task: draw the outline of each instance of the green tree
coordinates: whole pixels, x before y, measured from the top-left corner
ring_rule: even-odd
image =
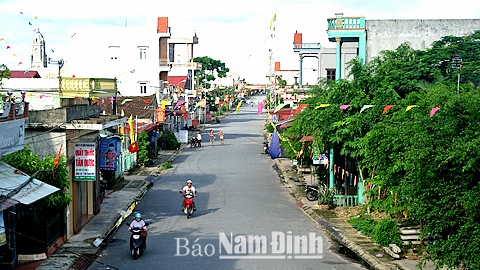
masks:
[[[67,206],[71,201],[71,197],[67,190],[70,184],[68,176],[68,171],[65,165],[66,160],[64,156],[61,156],[55,170],[55,177],[53,177],[53,171],[45,172],[41,172],[37,174],[36,179],[56,187],[60,189],[60,191],[52,194],[35,203],[44,207]],[[33,175],[39,170],[53,169],[56,156],[52,155],[41,158],[32,151],[29,146],[25,146],[23,149],[4,156],[0,160],[24,172],[29,175]]]
[[[0,86],[3,85],[3,81],[2,83],[3,78],[9,78],[10,74],[10,70],[8,68],[5,64],[1,64],[0,67]]]
[[[277,84],[281,87],[283,88],[286,87],[287,83],[287,81],[282,79],[282,75],[276,75]]]
[[[434,43],[430,50],[414,50],[406,43],[391,51],[385,51],[365,66],[356,60],[351,62],[351,73],[354,79],[350,81],[341,80],[333,83],[321,79],[312,92],[313,96],[305,101],[310,105],[296,117],[293,125],[284,132],[291,137],[313,135],[320,149],[333,148],[341,154],[355,159],[368,181],[375,184],[375,188],[365,193],[369,207],[385,210],[392,215],[402,213],[421,222],[423,235],[437,238],[434,245],[428,247],[429,254],[425,259],[434,260],[439,267],[446,266],[450,269],[455,268],[462,264],[471,269],[480,269],[480,240],[479,209],[480,186],[478,179],[480,175],[480,123],[480,97],[477,93],[480,54],[478,53],[480,32],[462,37],[445,37]],[[455,56],[462,58],[460,94],[457,94],[457,72],[453,69],[452,60]],[[397,105],[383,115],[384,105]],[[343,104],[355,105],[343,111],[337,108]],[[434,106],[441,109],[431,118],[430,112]],[[361,112],[363,105],[378,105]],[[315,108],[321,104],[331,104],[328,108]],[[411,105],[418,105],[409,111],[404,110]],[[386,196],[378,196],[381,187]]]
[[[137,143],[138,147],[138,156],[137,160],[139,164],[139,165],[143,165],[147,163],[150,159],[149,154],[149,152],[147,148],[149,144],[148,140],[148,136],[147,132],[144,131],[139,134]]]
[[[193,59],[193,61],[202,64],[202,70],[196,71],[196,75],[201,85],[207,88],[210,88],[210,84],[209,81],[213,81],[216,79],[215,74],[220,78],[224,78],[229,71],[229,68],[226,67],[224,63],[219,60],[213,59],[207,56],[197,57]]]

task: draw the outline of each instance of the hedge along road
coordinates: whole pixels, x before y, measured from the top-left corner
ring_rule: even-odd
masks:
[[[126,226],[122,226],[112,238],[99,260],[122,269],[162,269],[185,268],[208,269],[362,269],[361,265],[335,252],[336,247],[325,233],[308,217],[301,212],[294,203],[293,199],[279,183],[279,177],[272,168],[273,163],[269,156],[263,154],[263,129],[266,117],[265,112],[257,117],[257,107],[245,104],[240,107],[237,115],[231,115],[207,129],[202,133],[203,143],[202,148],[188,148],[182,151],[173,163],[174,167],[162,174],[142,199],[136,210],[142,214],[145,220],[150,222],[146,252],[135,261],[129,253],[129,234]],[[199,196],[195,200],[197,210],[190,220],[181,211],[181,200],[179,191],[186,183],[191,178]],[[210,147],[208,135],[211,128],[217,138]],[[218,137],[220,131],[224,131],[225,145],[221,146]],[[105,269],[103,265],[95,264],[90,269]],[[254,96],[251,100],[263,100],[265,96]]]

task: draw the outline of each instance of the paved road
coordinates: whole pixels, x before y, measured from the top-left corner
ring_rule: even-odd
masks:
[[[278,177],[272,167],[272,160],[262,153],[263,129],[266,115],[257,116],[255,106],[242,105],[236,116],[232,115],[212,127],[217,137],[220,130],[225,132],[225,145],[221,147],[217,139],[213,147],[208,144],[208,129],[203,135],[203,148],[185,149],[173,163],[174,167],[163,174],[146,194],[137,208],[147,221],[153,222],[149,227],[148,246],[146,252],[135,261],[129,253],[129,235],[125,226],[117,232],[99,260],[121,269],[165,269],[184,268],[207,269],[362,269],[361,265],[336,253],[336,247],[316,224],[298,209],[292,198],[280,184]],[[197,211],[191,219],[187,220],[185,215],[180,212],[181,202],[179,191],[190,177],[199,194],[196,200]],[[288,246],[296,247],[288,239],[292,236],[298,239],[304,236],[305,254],[292,254]],[[249,236],[257,236],[264,241],[257,253],[252,254],[256,249],[247,244]],[[282,245],[272,245],[274,233],[281,235],[274,237],[286,246],[286,252],[281,252]],[[103,266],[95,264],[90,269],[107,269]],[[264,97],[256,96],[251,100],[259,100]],[[320,240],[315,242],[310,233]],[[188,249],[184,247],[188,239]],[[310,244],[314,245],[310,254]],[[286,240],[281,241],[282,233]],[[316,243],[320,243],[320,251]]]

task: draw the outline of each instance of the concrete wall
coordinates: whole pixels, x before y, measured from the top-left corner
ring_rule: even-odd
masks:
[[[413,48],[422,50],[430,47],[433,42],[445,36],[462,36],[473,33],[476,30],[480,29],[480,19],[458,19],[456,20],[366,20],[367,37],[366,46],[366,62],[370,61],[373,57],[378,56],[382,50],[394,50],[400,45],[405,42],[410,42]]]
[[[70,120],[75,119],[75,120],[92,118],[99,117],[100,113],[100,107],[97,105],[90,105],[92,106],[87,106],[69,107],[49,110],[30,112],[29,116],[28,123],[41,123],[45,124],[49,126],[55,126],[63,123]]]
[[[348,78],[349,69],[347,69],[347,63],[349,62],[357,56],[358,46],[358,42],[342,42],[341,53],[342,53],[341,58],[342,58],[341,77],[343,79]],[[320,77],[325,78],[327,75],[327,69],[336,69],[336,48],[325,48],[321,47],[321,60],[319,68],[320,70]]]

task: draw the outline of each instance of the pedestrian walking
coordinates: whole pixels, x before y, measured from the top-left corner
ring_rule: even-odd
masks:
[[[222,147],[224,144],[224,135],[223,131],[220,131],[219,136],[221,143]]]
[[[213,145],[213,141],[215,138],[213,131],[214,130],[210,130],[209,137],[210,135],[210,143],[212,147]]]
[[[197,143],[198,147],[201,147],[202,136],[201,136],[200,132],[197,132]]]

